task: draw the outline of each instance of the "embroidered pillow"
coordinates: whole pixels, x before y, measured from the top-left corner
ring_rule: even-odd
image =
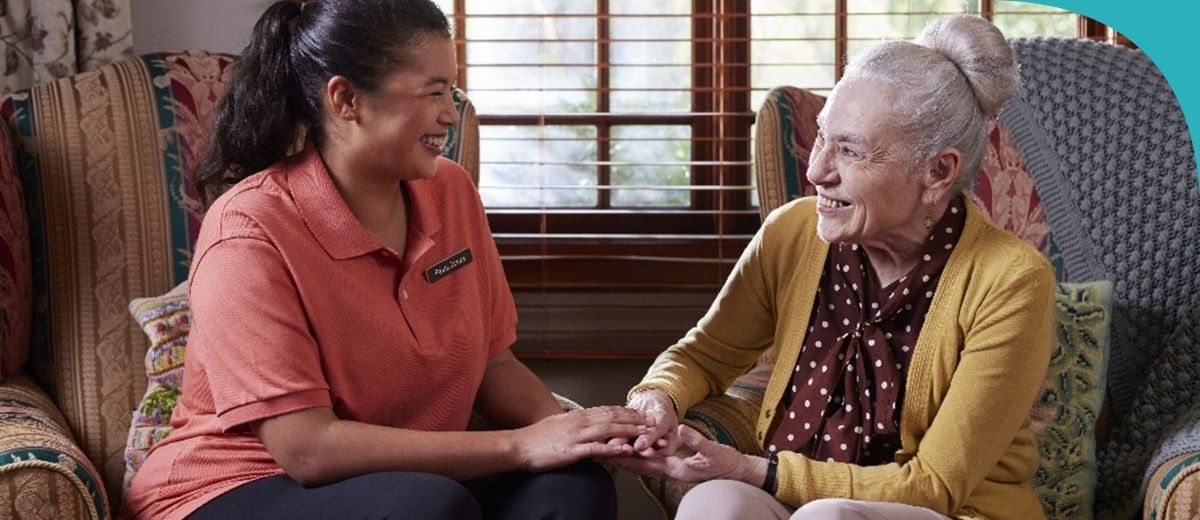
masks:
[[[1096,423],[1103,403],[1113,294],[1113,283],[1106,281],[1075,284],[1059,283],[1056,294],[1056,342],[1042,390],[1031,412],[1032,428],[1038,439],[1037,444],[1041,460],[1033,482],[1048,519],[1091,519],[1093,498],[1097,475],[1096,450]]]
[[[190,326],[190,314],[187,297],[187,282],[185,281],[161,296],[135,299],[130,303],[129,310],[150,340],[150,347],[145,356],[145,363],[148,380],[148,388],[142,400],[134,411],[124,454],[126,469],[124,480],[125,489],[144,460],[151,447],[167,436],[171,431],[170,418],[181,391],[185,349]]]

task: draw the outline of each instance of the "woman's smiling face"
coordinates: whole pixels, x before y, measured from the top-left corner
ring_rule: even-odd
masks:
[[[919,166],[925,161],[914,161],[913,138],[904,134],[896,89],[889,84],[869,79],[856,78],[845,80],[836,87],[818,118],[819,130],[811,153],[807,179],[818,189],[818,233],[825,242],[857,243],[869,248],[887,249],[906,248],[923,237],[924,197],[925,188]]]
[[[447,128],[456,124],[458,112],[450,96],[456,73],[455,51],[452,40],[435,34],[430,34],[422,37],[411,51],[408,61],[404,67],[389,74],[374,92],[364,92],[362,105],[358,112],[359,139],[356,143],[370,158],[364,160],[373,170],[390,172],[405,180],[413,180],[433,177],[437,171],[437,162],[447,135]]]

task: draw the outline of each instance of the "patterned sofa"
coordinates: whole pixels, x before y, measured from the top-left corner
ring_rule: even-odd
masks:
[[[232,56],[202,52],[149,54],[0,98],[0,184],[0,490],[0,518],[34,519],[111,518],[119,506],[126,463],[124,455],[132,414],[147,387],[149,341],[127,309],[132,299],[162,294],[185,279],[198,223],[183,205],[185,173],[206,144],[210,119],[236,59]],[[478,176],[478,124],[472,105],[461,92],[454,93],[461,117],[443,152]]]
[[[1043,460],[1034,482],[1050,519],[1102,518],[1126,520],[1140,513],[1146,519],[1200,519],[1200,383],[1200,295],[1200,199],[1194,150],[1176,98],[1153,63],[1141,51],[1081,40],[1036,38],[1011,41],[1021,66],[1023,88],[1001,114],[1001,124],[990,136],[989,151],[975,181],[973,198],[994,221],[1047,255],[1061,284],[1057,302],[1059,344],[1031,419]],[[781,87],[771,91],[757,116],[755,172],[762,216],[786,202],[813,191],[804,177],[823,97],[798,88]],[[754,454],[762,449],[753,429],[775,353],[771,351],[724,395],[710,398],[689,411],[683,420],[713,439]],[[690,485],[664,479],[642,478],[642,484],[669,517]],[[1098,297],[1097,291],[1111,290],[1103,305],[1090,305],[1076,297]]]

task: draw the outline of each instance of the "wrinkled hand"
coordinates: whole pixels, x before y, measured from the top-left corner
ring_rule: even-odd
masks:
[[[534,424],[514,431],[514,443],[520,468],[532,472],[541,472],[559,468],[587,458],[632,455],[633,449],[627,444],[615,444],[608,442],[614,438],[626,438],[640,435],[649,430],[648,420],[642,412],[619,406],[605,406],[567,412],[547,417]]]
[[[694,454],[685,458],[673,455],[655,458],[647,458],[627,456],[608,459],[605,463],[633,473],[662,475],[677,480],[687,482],[699,482],[716,479],[726,479],[742,481],[756,486],[761,486],[765,477],[766,459],[743,454],[731,447],[711,441],[695,430],[685,425],[679,425],[678,434],[684,445],[694,450]]]
[[[627,406],[632,409],[639,410],[651,420],[649,431],[638,436],[632,443],[633,450],[639,457],[663,457],[674,454],[680,444],[676,429],[678,425],[678,418],[674,403],[666,393],[659,390],[648,390],[634,394]],[[629,443],[628,438],[613,439],[612,443]]]

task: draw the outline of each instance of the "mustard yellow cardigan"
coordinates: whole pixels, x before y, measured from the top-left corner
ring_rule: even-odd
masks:
[[[901,503],[925,507],[952,517],[1003,520],[1043,519],[1042,509],[1029,482],[1039,460],[1028,416],[1048,366],[1053,336],[1054,277],[1052,269],[1041,254],[994,225],[969,201],[966,225],[959,242],[948,261],[912,355],[900,425],[902,446],[892,463],[873,467],[815,461],[791,452],[779,455],[777,499],[794,507],[822,497]],[[708,312],[686,336],[659,356],[644,379],[631,393],[652,388],[666,391],[676,402],[681,413],[708,396],[720,395],[771,346],[778,345],[778,355],[755,430],[762,442],[798,359],[829,245],[816,234],[815,198],[804,198],[773,211],[749,245]]]

